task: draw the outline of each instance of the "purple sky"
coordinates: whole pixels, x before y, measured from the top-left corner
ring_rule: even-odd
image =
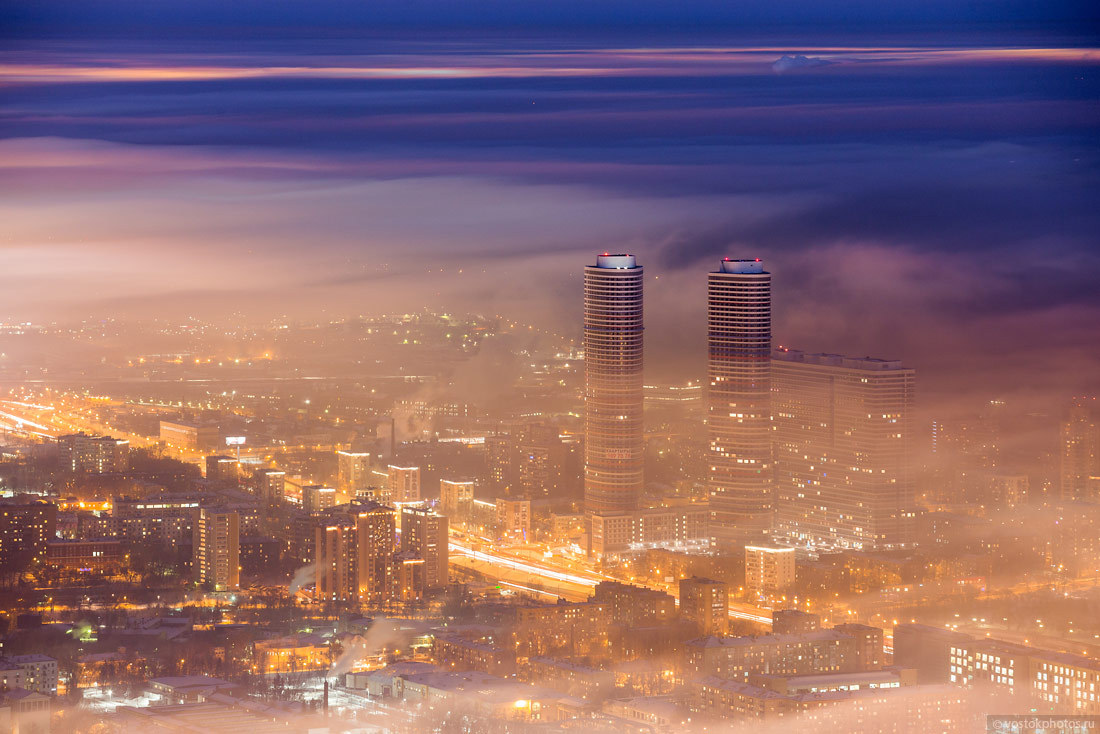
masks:
[[[433,306],[516,316],[579,333],[579,269],[597,250],[631,250],[647,268],[647,322],[651,370],[661,376],[694,376],[701,361],[705,273],[722,255],[763,257],[775,275],[776,342],[803,348],[902,358],[926,372],[934,396],[972,387],[1034,395],[1097,388],[1100,353],[1100,150],[1100,55],[1089,38],[1037,27],[1034,33],[940,31],[719,29],[707,32],[599,31],[597,18],[582,32],[405,30],[371,34],[281,32],[235,40],[194,32],[154,40],[146,31],[115,27],[112,39],[70,32],[77,20],[31,16],[0,53],[5,89],[0,121],[1,320],[237,312],[259,319],[283,312],[337,316]]]

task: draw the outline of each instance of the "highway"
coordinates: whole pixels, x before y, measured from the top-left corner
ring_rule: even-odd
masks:
[[[614,580],[667,592],[677,598],[676,587],[642,583],[599,573],[589,568],[557,562],[553,559],[534,561],[520,557],[506,549],[491,547],[487,538],[483,543],[474,543],[460,531],[452,531],[450,549],[452,565],[476,571],[509,587],[524,590],[547,597],[562,598],[572,601],[582,601],[590,597],[599,581]],[[771,626],[771,610],[743,603],[730,603],[730,618]]]

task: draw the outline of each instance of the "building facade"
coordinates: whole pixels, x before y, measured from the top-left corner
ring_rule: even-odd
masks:
[[[794,583],[796,570],[795,557],[795,549],[764,546],[745,546],[745,566],[746,588],[753,596],[758,597],[782,591]]]
[[[1097,419],[1096,398],[1075,398],[1071,403],[1068,420],[1062,424],[1060,440],[1059,489],[1060,498],[1063,502],[1076,501],[1100,501],[1100,423]]]
[[[910,545],[914,529],[915,478],[913,464],[915,371],[894,361],[827,354],[807,354],[794,350],[775,350],[772,362],[773,409],[777,466],[777,530],[795,545],[821,549],[887,550]]]
[[[390,501],[395,503],[412,502],[417,502],[421,500],[420,467],[404,467],[389,465],[388,470]]]
[[[424,571],[425,585],[427,589],[438,589],[446,586],[449,580],[449,543],[447,518],[424,506],[408,506],[401,509],[401,551],[413,551],[424,560]]]
[[[78,474],[98,474],[126,472],[129,467],[129,441],[108,436],[92,436],[82,433],[58,436],[59,459],[63,469]]]
[[[396,551],[396,520],[394,508],[372,502],[354,502],[335,508],[324,518],[324,522],[315,529],[316,597],[327,601],[378,604],[388,600],[391,592],[394,555]]]
[[[711,511],[711,535],[715,546],[732,549],[763,540],[773,521],[773,477],[770,421],[771,277],[759,260],[726,260],[721,262],[720,269],[708,275],[708,379],[707,402],[708,460],[708,489]]]
[[[698,577],[692,577],[680,580],[679,587],[680,615],[684,618],[694,623],[702,635],[725,636],[729,628],[729,594],[728,585],[724,582]]]
[[[240,589],[239,532],[239,518],[237,513],[208,508],[198,508],[194,511],[193,524],[193,548],[192,571],[194,580],[200,584],[208,584],[216,591],[228,591]]]
[[[635,509],[644,487],[643,383],[643,270],[632,254],[598,255],[596,265],[584,267],[585,421],[584,486],[586,510],[590,513],[621,512]]]

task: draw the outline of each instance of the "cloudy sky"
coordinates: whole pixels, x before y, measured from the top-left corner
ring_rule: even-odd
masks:
[[[146,3],[94,0],[85,3],[13,2],[0,11],[0,222],[0,321],[196,314],[336,316],[433,307],[515,316],[579,335],[579,269],[599,250],[635,251],[647,270],[647,329],[651,370],[661,376],[694,376],[701,364],[705,273],[721,256],[762,257],[775,275],[775,341],[797,347],[902,358],[925,372],[927,389],[941,398],[967,389],[1035,396],[1100,388],[1100,51],[1090,4],[1023,2],[617,2],[336,2]]]

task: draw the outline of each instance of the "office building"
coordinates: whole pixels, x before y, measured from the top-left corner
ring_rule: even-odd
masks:
[[[643,551],[650,548],[676,548],[701,550],[710,544],[710,510],[704,505],[686,505],[682,506],[649,508],[623,512],[608,512],[591,516],[588,525],[589,556],[599,559],[609,559],[620,554]]]
[[[239,565],[239,518],[237,513],[225,511],[215,508],[196,508],[193,518],[193,549],[192,570],[194,580],[201,585],[208,585],[216,591],[228,591],[240,589]]]
[[[783,548],[763,546],[745,546],[745,564],[746,588],[755,598],[782,591],[795,582],[795,550],[791,548]]]
[[[711,535],[718,548],[735,549],[750,543],[762,542],[773,521],[773,482],[769,364],[771,349],[771,277],[759,260],[727,260],[721,262],[720,269],[708,275],[708,380],[707,403],[708,459],[708,491],[711,509]]]
[[[585,506],[589,513],[620,512],[636,509],[644,487],[643,384],[643,271],[632,254],[598,255],[596,264],[584,268],[585,429],[584,478]]]
[[[97,474],[126,472],[129,467],[129,441],[108,436],[92,436],[82,433],[58,436],[59,460],[63,470],[79,474]]]
[[[424,506],[406,506],[401,509],[401,550],[414,552],[425,561],[424,573],[426,588],[435,590],[446,586],[449,580],[449,551],[447,518]]]
[[[1096,398],[1075,398],[1071,403],[1068,420],[1062,424],[1060,437],[1059,492],[1062,501],[1100,501],[1100,423],[1097,419]]]
[[[159,439],[169,447],[176,449],[204,451],[218,448],[220,441],[220,429],[217,425],[174,421],[165,421],[161,420],[159,426]]]
[[[702,635],[726,636],[729,626],[729,610],[728,587],[725,582],[696,577],[679,580],[680,615],[685,619],[694,623]]]
[[[394,503],[419,502],[421,498],[420,467],[404,467],[388,465],[388,476],[389,500]]]
[[[819,549],[887,550],[911,544],[914,529],[913,410],[915,371],[895,361],[824,354],[807,354],[794,350],[775,350],[772,362],[773,407],[777,469],[777,528],[792,544]]]

